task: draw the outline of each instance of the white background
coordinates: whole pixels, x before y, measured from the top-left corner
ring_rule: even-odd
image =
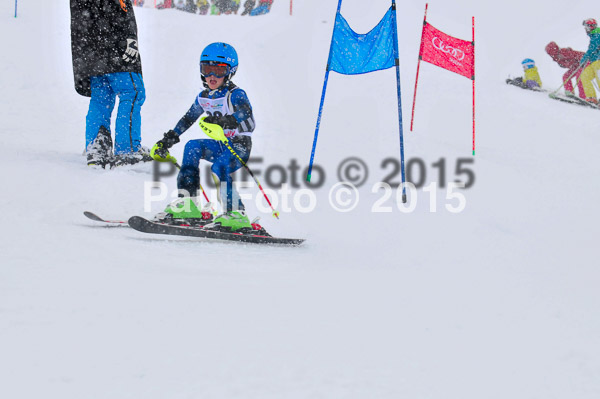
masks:
[[[274,235],[308,239],[300,248],[270,247],[145,235],[126,228],[105,228],[82,217],[86,209],[108,218],[126,218],[135,214],[149,216],[165,207],[169,200],[156,202],[151,213],[143,213],[144,182],[153,179],[149,165],[106,171],[87,168],[82,154],[88,100],[73,91],[68,4],[64,1],[20,2],[16,20],[12,1],[0,6],[2,53],[0,65],[0,161],[2,225],[0,248],[0,398],[270,398],[591,399],[600,396],[598,235],[600,113],[505,85],[505,77],[520,75],[522,58],[536,59],[545,88],[558,88],[563,71],[543,51],[549,41],[584,51],[589,43],[580,21],[592,17],[590,2],[430,1],[428,20],[444,32],[469,41],[473,14],[476,20],[477,129],[476,183],[464,192],[467,208],[457,215],[446,211],[446,189],[437,190],[437,213],[430,212],[429,194],[419,191],[415,212],[404,214],[389,200],[393,213],[373,213],[369,210],[384,193],[371,194],[371,187],[391,171],[381,169],[382,159],[399,155],[395,72],[391,70],[355,77],[330,75],[316,158],[328,173],[325,187],[315,191],[319,205],[313,213],[283,213],[279,222],[248,203],[250,216],[262,216],[262,224]],[[263,167],[296,159],[303,168],[308,164],[337,1],[296,1],[291,18],[287,2],[275,2],[271,15],[259,17],[193,15],[174,10],[136,9],[147,99],[142,111],[144,144],[151,147],[184,114],[201,88],[198,61],[201,50],[212,41],[227,41],[237,48],[241,64],[234,81],[248,92],[257,121],[252,155],[264,157]],[[455,179],[454,170],[458,158],[471,158],[471,81],[428,64],[421,65],[414,132],[408,131],[424,5],[423,1],[399,2],[398,15],[406,159],[420,157],[427,163],[427,183],[438,180],[431,163],[446,158],[448,182]],[[349,155],[364,158],[370,169],[369,182],[360,188],[361,202],[352,213],[336,213],[327,203],[328,190],[336,181],[336,166]],[[341,12],[356,31],[363,33],[374,27],[390,5],[388,1],[345,1]],[[200,138],[200,130],[194,126],[182,138]],[[172,151],[181,160],[183,142]],[[164,181],[175,190],[174,176]]]

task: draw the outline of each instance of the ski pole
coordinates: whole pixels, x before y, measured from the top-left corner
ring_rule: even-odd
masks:
[[[553,97],[556,96],[556,95],[560,89],[562,89],[566,82],[570,81],[581,68],[582,70],[583,65],[581,65],[565,80],[564,80],[560,87],[553,92],[549,94],[549,97]],[[581,79],[581,75],[577,80],[575,84],[577,85],[580,79]]]
[[[581,73],[580,75],[577,79],[575,83],[575,86],[577,86],[581,80]],[[583,69],[585,69],[585,68],[581,68],[583,72]],[[594,80],[596,79],[592,80],[592,82],[596,81]],[[576,71],[577,73],[577,70]]]
[[[205,123],[204,120],[207,117],[202,117],[199,123],[201,129],[211,138],[218,141],[222,142],[245,168],[253,178],[264,196],[267,202],[273,211],[272,215],[278,219],[279,219],[279,213],[280,212],[276,211],[268,197],[264,191],[260,183],[246,163],[235,151],[229,144],[229,140],[225,136],[223,130],[219,125],[215,124]]]

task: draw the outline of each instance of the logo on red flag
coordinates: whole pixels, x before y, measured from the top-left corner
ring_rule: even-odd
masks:
[[[470,79],[474,79],[474,46],[473,42],[461,40],[448,35],[438,30],[426,22],[423,29],[421,46],[419,55],[420,59],[435,65],[466,77]]]

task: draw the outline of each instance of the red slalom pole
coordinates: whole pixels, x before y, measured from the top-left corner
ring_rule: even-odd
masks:
[[[410,131],[413,131],[414,116],[415,110],[416,99],[417,91],[418,80],[419,76],[420,64],[422,58],[421,53],[422,55],[423,45],[423,33],[425,29],[426,24],[427,24],[426,20],[428,5],[428,3],[426,3],[424,19],[423,23],[423,27],[420,46],[418,61],[416,76],[414,93],[412,110],[411,121]]]
[[[473,96],[473,139],[472,137],[473,143],[472,142],[473,147],[472,149],[473,153],[473,156],[475,156],[475,28],[474,15],[472,18],[472,26],[473,60],[473,78],[472,82]]]
[[[417,89],[417,88],[419,73],[421,59],[419,57],[417,69],[415,85],[414,91],[413,104],[411,118],[411,122],[410,131],[413,131],[414,118],[415,108]]]
[[[290,0],[290,16],[292,15],[293,1],[294,0]]]
[[[228,141],[226,141],[222,143],[226,144],[225,145],[230,151],[246,169],[253,178],[254,179],[267,202],[273,211],[272,215],[278,219],[279,219],[279,212],[277,212],[266,194],[263,189],[260,183],[252,171],[248,166],[235,151],[231,146],[230,146]]]

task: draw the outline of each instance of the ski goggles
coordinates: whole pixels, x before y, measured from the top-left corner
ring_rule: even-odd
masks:
[[[218,78],[222,78],[228,76],[230,73],[230,69],[229,65],[222,63],[218,63],[214,64],[210,63],[201,63],[200,68],[201,66],[201,74],[206,77],[210,76],[214,76]]]

